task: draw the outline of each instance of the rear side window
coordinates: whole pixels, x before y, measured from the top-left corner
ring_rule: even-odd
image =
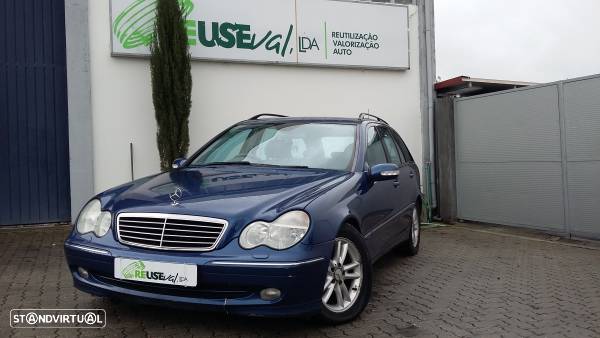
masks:
[[[380,131],[382,135],[382,139],[388,154],[390,162],[399,166],[400,166],[404,163],[404,159],[394,138],[388,128],[381,128]]]
[[[374,127],[369,127],[367,135],[367,141],[366,162],[368,166],[373,166],[379,164],[387,163],[384,147],[382,141],[381,136]]]
[[[394,132],[394,135],[397,142],[403,155],[405,160],[408,162],[414,163],[414,160],[409,150],[406,145],[402,139],[398,134]]]

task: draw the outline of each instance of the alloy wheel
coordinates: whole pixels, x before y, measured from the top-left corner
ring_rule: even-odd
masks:
[[[412,221],[412,243],[413,247],[417,247],[419,243],[420,224],[418,212],[417,208],[413,208]]]
[[[333,256],[330,262],[323,291],[322,302],[326,308],[333,312],[339,313],[347,310],[352,307],[358,297],[361,287],[363,275],[361,255],[355,244],[351,240],[341,237],[335,239]]]

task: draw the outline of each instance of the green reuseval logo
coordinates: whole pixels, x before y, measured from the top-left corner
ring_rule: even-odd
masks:
[[[156,15],[156,3],[160,0],[134,0],[132,4],[127,7],[118,15],[114,21],[113,26],[114,33],[124,48],[130,49],[142,46],[149,46],[152,41],[153,37],[154,24]],[[184,15],[187,17],[192,11],[194,7],[192,0],[178,0]]]
[[[138,261],[131,263],[121,270],[124,277],[125,278],[127,279],[142,278],[145,273],[144,268],[145,270],[145,264],[141,261]]]

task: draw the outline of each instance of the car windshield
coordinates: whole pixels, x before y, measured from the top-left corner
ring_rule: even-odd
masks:
[[[216,140],[192,161],[190,166],[198,166],[236,164],[293,167],[300,167],[339,170],[347,170],[351,167],[356,143],[356,126],[351,124],[313,123],[286,123],[244,124],[233,127]]]

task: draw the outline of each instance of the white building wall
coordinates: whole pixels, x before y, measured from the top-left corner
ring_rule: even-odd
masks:
[[[328,116],[357,117],[360,112],[371,112],[385,119],[401,134],[421,168],[423,142],[422,129],[417,6],[410,5],[409,10],[411,70],[403,71],[367,70],[205,62],[192,61],[193,89],[193,102],[190,120],[190,154],[229,125],[259,113],[274,113],[295,116]],[[152,102],[149,63],[147,59],[112,57],[110,47],[110,20],[108,0],[89,0],[91,100],[93,122],[94,174],[94,188],[98,192],[130,180],[129,142],[134,144],[134,175],[138,178],[159,172],[159,159],[156,143],[156,126]]]

